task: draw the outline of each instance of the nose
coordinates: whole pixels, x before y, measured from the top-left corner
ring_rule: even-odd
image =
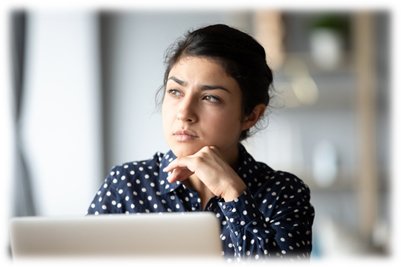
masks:
[[[196,105],[194,97],[190,95],[186,95],[186,96],[182,98],[178,105],[177,113],[176,116],[177,120],[178,120],[189,123],[193,123],[197,121],[196,109]]]

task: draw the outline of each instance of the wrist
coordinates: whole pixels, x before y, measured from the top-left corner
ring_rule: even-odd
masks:
[[[244,182],[241,179],[241,181],[231,185],[227,186],[221,196],[226,202],[232,201],[236,199],[246,190],[246,186]]]

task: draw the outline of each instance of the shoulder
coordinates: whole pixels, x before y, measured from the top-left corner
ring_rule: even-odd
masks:
[[[309,189],[307,185],[297,176],[289,172],[279,170],[275,170],[266,164],[267,163],[257,161],[246,151],[245,147],[241,145],[240,148],[240,159],[239,164],[238,173],[253,193],[254,192],[259,191],[264,188],[267,188],[267,190],[275,190],[274,192],[285,190],[290,191],[295,191],[301,193],[303,192],[309,194]]]
[[[308,191],[309,193],[309,188],[307,184],[300,178],[294,174],[293,174],[289,172],[278,170],[279,171],[274,171],[274,175],[272,175],[271,179],[276,179],[275,184],[288,187],[291,189],[295,189],[298,191]]]
[[[307,184],[295,174],[285,171],[279,170],[275,170],[263,162],[250,161],[245,171],[241,174],[250,191],[255,196],[264,197],[268,196],[277,200],[284,198],[289,200],[302,199],[305,201],[309,201],[310,197],[310,190]]]
[[[310,190],[308,186],[302,179],[295,175],[291,173],[283,171],[275,171],[275,180],[274,184],[276,189],[280,192],[280,198],[281,202],[286,201],[290,202],[295,201],[299,204],[300,203],[309,203],[310,199]]]
[[[258,162],[260,170],[259,175],[259,180],[265,187],[269,187],[273,189],[273,188],[279,191],[288,191],[300,194],[300,193],[304,193],[309,194],[310,192],[308,185],[300,178],[296,175],[292,173],[286,171],[278,170],[274,170],[265,164]]]

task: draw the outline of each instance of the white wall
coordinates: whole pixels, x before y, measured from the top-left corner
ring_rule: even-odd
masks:
[[[28,13],[27,60],[26,67],[25,94],[22,118],[22,134],[34,189],[34,196],[38,211],[38,215],[85,214],[89,203],[97,187],[97,180],[100,175],[101,147],[101,139],[99,111],[100,95],[98,80],[97,21],[94,13],[79,11],[62,12],[54,11],[32,11]]]

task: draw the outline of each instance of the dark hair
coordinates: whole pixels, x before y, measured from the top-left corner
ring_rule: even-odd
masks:
[[[249,115],[253,110],[256,105],[261,104],[269,105],[270,100],[269,89],[273,79],[271,70],[266,62],[266,56],[264,48],[251,36],[243,32],[223,24],[212,25],[189,32],[181,39],[172,45],[167,51],[165,61],[167,66],[165,71],[163,85],[161,89],[165,88],[170,70],[182,57],[189,56],[198,56],[211,58],[217,60],[221,64],[228,74],[236,80],[241,90],[242,96],[242,112],[243,116]],[[249,129],[241,133],[240,140],[243,140],[249,136]]]

